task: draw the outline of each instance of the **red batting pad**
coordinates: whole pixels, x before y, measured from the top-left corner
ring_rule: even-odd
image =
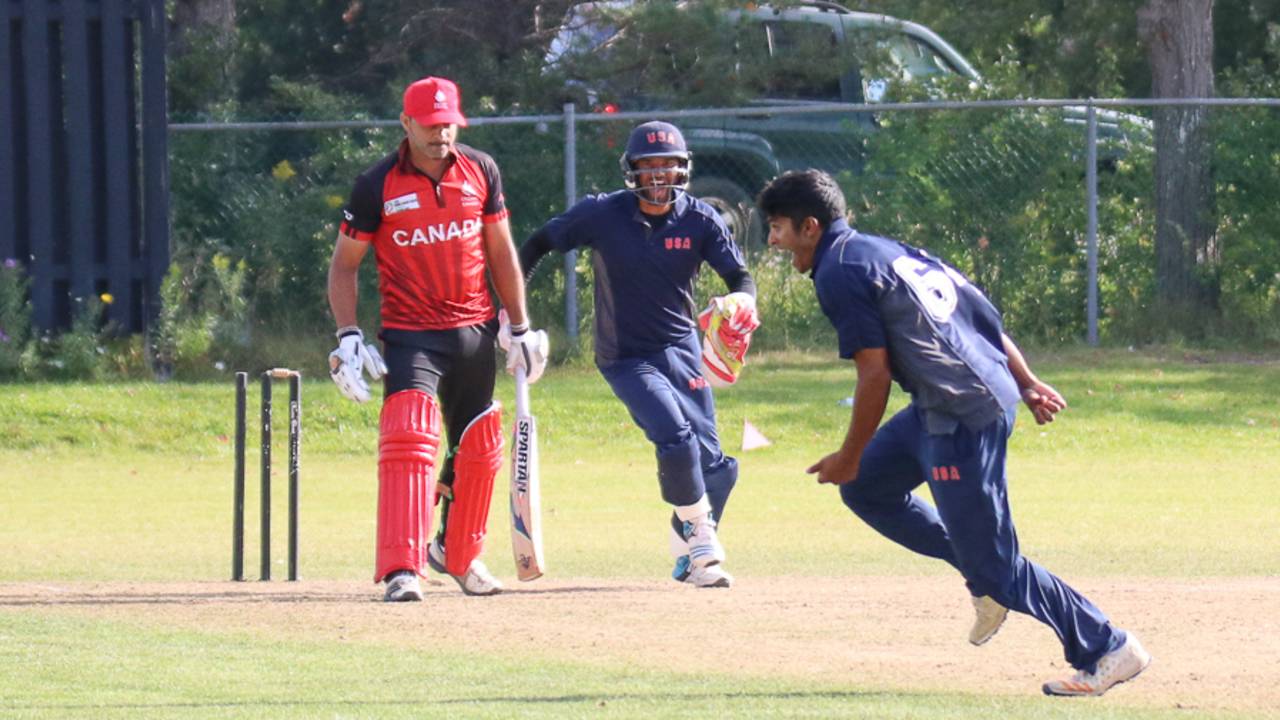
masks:
[[[435,481],[433,476],[439,443],[441,421],[438,406],[433,397],[419,390],[404,390],[391,395],[383,404],[380,421],[378,526],[375,582],[379,582],[390,572],[407,568],[422,575],[431,534]]]
[[[501,405],[495,402],[464,429],[454,461],[455,478],[445,541],[446,568],[451,575],[460,576],[466,573],[471,563],[481,552],[486,531],[487,521],[495,476],[502,463],[503,435],[501,424]]]

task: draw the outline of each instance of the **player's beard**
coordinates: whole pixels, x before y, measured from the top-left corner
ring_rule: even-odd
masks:
[[[670,204],[674,201],[674,191],[670,185],[667,173],[654,173],[645,177],[645,183],[642,189],[643,199],[651,204],[663,206]]]
[[[651,187],[644,190],[644,195],[646,202],[656,205],[667,205],[671,203],[671,195],[673,191],[670,187]]]
[[[448,157],[453,150],[453,142],[424,142],[418,145],[418,151],[425,157],[432,160],[442,160]]]

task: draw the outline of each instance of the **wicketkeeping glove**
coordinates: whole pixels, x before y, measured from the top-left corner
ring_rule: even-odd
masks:
[[[339,347],[329,354],[330,375],[343,396],[360,403],[366,402],[371,398],[370,388],[362,375],[366,371],[373,380],[380,379],[387,371],[386,365],[375,346],[364,344],[364,336],[358,328],[347,328],[338,332]]]
[[[698,315],[699,326],[704,332],[702,347],[702,369],[704,377],[714,387],[726,387],[736,383],[744,365],[752,334],[760,325],[754,298],[747,293],[735,292],[725,296],[712,298],[708,306]]]
[[[534,384],[544,373],[549,355],[549,338],[544,330],[535,331],[526,329],[519,332],[513,332],[506,310],[502,309],[499,313],[498,345],[507,352],[506,368],[509,373],[514,374],[517,367],[524,367],[528,384]]]

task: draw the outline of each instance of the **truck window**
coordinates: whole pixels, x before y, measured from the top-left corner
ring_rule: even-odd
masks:
[[[779,98],[837,102],[841,100],[840,77],[844,63],[832,61],[842,54],[838,39],[828,26],[817,23],[769,21],[763,23],[770,61],[765,89],[766,95]]]
[[[930,44],[918,38],[902,32],[876,32],[859,41],[868,48],[862,80],[864,93],[867,102],[882,102],[892,87],[897,84],[927,81],[959,74],[949,61]]]
[[[878,45],[886,52],[888,57],[896,67],[902,80],[908,81],[925,79],[940,75],[956,74],[955,70],[946,59],[931,46],[917,38],[903,33],[894,33],[884,37]]]

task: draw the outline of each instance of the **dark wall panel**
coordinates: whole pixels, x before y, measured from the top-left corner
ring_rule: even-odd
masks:
[[[106,220],[103,230],[106,236],[108,273],[111,278],[124,279],[133,277],[133,250],[137,211],[132,187],[135,179],[132,160],[134,156],[132,104],[132,77],[133,60],[128,39],[132,33],[132,22],[118,12],[119,8],[103,7],[101,68],[103,88],[103,139],[107,167],[115,169],[109,175],[105,198]],[[116,282],[111,285],[116,301],[112,308],[112,319],[118,322],[134,301],[131,282]]]
[[[0,259],[14,257],[30,272],[34,325],[43,330],[67,328],[81,298],[108,292],[116,298],[107,315],[120,329],[141,332],[158,311],[158,291],[170,259],[169,242],[164,0],[0,0],[0,185]]]
[[[66,166],[62,169],[67,200],[64,204],[68,220],[68,266],[91,269],[95,266],[93,250],[96,229],[93,222],[94,203],[92,194],[95,159],[92,146],[94,121],[90,111],[90,71],[85,0],[63,0],[63,62],[65,82],[63,88],[63,107]],[[71,278],[72,297],[84,298],[94,294],[95,272],[73,272]]]
[[[54,282],[52,209],[49,202],[52,186],[51,170],[53,143],[51,128],[53,108],[49,95],[50,59],[48,40],[49,23],[46,3],[42,0],[26,0],[23,5],[22,57],[24,69],[23,78],[25,107],[18,109],[25,117],[26,137],[19,138],[26,150],[26,177],[17,180],[25,183],[27,199],[27,220],[24,228],[29,248],[28,268],[30,273],[34,324],[40,328],[54,325]]]
[[[16,259],[15,196],[15,166],[14,143],[15,128],[14,95],[13,89],[17,85],[13,55],[15,48],[12,38],[16,21],[10,17],[10,2],[0,2],[0,57],[5,61],[4,74],[0,76],[0,260]],[[19,25],[17,35],[22,34]]]
[[[146,275],[154,280],[144,300],[144,309],[147,315],[153,316],[159,313],[159,283],[166,273],[171,259],[169,239],[169,192],[167,139],[168,129],[165,52],[167,44],[166,20],[162,1],[143,3],[140,36],[142,44],[142,91],[143,163],[146,170],[143,182],[144,222],[142,235],[146,257]]]

